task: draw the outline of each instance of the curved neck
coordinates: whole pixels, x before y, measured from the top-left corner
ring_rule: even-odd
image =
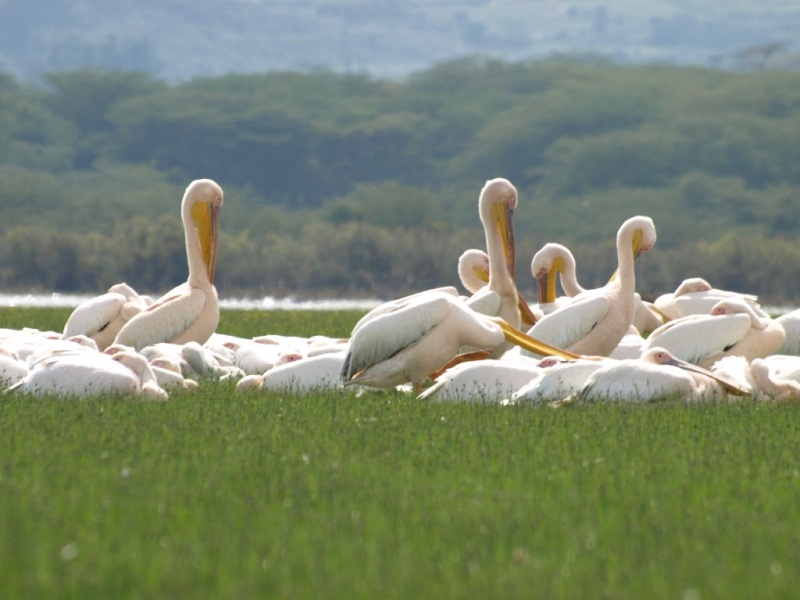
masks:
[[[622,231],[618,238],[617,246],[618,270],[616,280],[618,280],[620,286],[627,294],[628,290],[632,295],[635,291],[635,260],[633,250],[633,231]]]
[[[204,259],[202,250],[192,215],[192,202],[184,202],[182,209],[182,218],[184,229],[188,268],[189,272],[188,281],[189,285],[193,287],[198,287],[210,285],[207,268]]]

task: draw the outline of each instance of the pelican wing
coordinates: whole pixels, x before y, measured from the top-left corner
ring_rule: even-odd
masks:
[[[392,311],[379,314],[368,320],[360,322],[355,329],[351,338],[349,351],[342,367],[341,373],[345,382],[350,381],[365,369],[389,358],[420,339],[429,331],[443,320],[452,307],[453,297],[446,293],[431,293],[413,297],[410,301],[399,305]]]
[[[541,318],[529,331],[529,335],[559,348],[567,348],[587,335],[591,330],[607,313],[610,305],[606,296],[589,294],[555,310]]]
[[[643,348],[643,352],[651,348],[661,346],[678,358],[693,364],[697,364],[704,359],[724,352],[743,339],[751,328],[750,316],[745,314],[713,315],[697,315],[685,317],[669,322],[653,331],[647,339]]]
[[[202,290],[182,286],[177,288],[135,316],[123,326],[114,342],[133,347],[139,350],[146,346],[162,342],[169,342],[184,332],[200,315],[206,300],[205,294]]]
[[[104,329],[120,312],[127,301],[126,297],[119,293],[106,293],[86,301],[74,309],[65,325],[62,339],[66,339],[75,335],[85,335],[90,336]]]

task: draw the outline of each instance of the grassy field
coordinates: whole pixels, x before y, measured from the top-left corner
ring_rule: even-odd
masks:
[[[107,398],[84,401],[58,401],[0,396],[0,598],[495,598],[793,598],[800,581],[800,405],[739,403],[688,406],[677,402],[643,406],[600,405],[542,408],[425,403],[396,393],[325,393],[303,398],[260,393],[235,394],[232,384],[209,383],[162,404]],[[223,314],[221,332],[254,335],[264,332],[345,335],[358,315],[353,313],[230,313]],[[38,310],[14,316],[1,312],[0,327],[23,325],[60,329],[66,316]]]

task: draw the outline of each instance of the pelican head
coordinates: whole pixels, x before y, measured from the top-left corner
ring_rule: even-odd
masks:
[[[657,365],[666,365],[676,367],[684,370],[688,372],[701,375],[718,383],[730,394],[742,396],[750,395],[750,390],[743,387],[699,366],[684,361],[676,357],[667,350],[661,347],[653,347],[642,354],[641,359],[642,361]]]
[[[750,317],[751,325],[754,329],[763,330],[769,325],[768,321],[760,317],[749,303],[744,299],[732,297],[721,300],[714,305],[709,313],[713,316],[736,314],[745,314]]]
[[[488,283],[490,272],[488,255],[484,251],[477,249],[468,249],[459,257],[458,266],[458,272],[461,283],[470,293],[475,293]]]
[[[215,181],[208,179],[200,179],[192,182],[187,188],[183,198],[182,213],[187,231],[192,230],[196,232],[209,280],[212,284],[214,279],[217,251],[219,210],[223,203],[223,190]]]
[[[570,250],[561,244],[547,243],[534,256],[531,263],[531,272],[539,287],[539,304],[546,304],[556,301],[556,285],[559,273],[566,271],[568,261],[574,272],[575,266],[575,260]]]

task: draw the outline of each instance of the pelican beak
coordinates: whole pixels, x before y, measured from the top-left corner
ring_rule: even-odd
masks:
[[[213,283],[214,279],[217,253],[219,206],[211,202],[204,202],[193,205],[192,209],[192,214],[208,275],[210,283]]]
[[[508,202],[495,204],[492,209],[494,220],[501,237],[505,252],[506,263],[508,271],[512,279],[514,279],[515,269],[515,248],[513,222],[513,214],[514,210]]]
[[[637,229],[634,233],[632,244],[632,248],[634,259],[638,258],[649,250],[649,246],[644,246],[642,241],[643,233],[641,229]]]
[[[518,302],[518,306],[520,313],[521,323],[529,327],[533,326],[537,321],[537,319],[535,315],[532,311],[526,300],[517,292]]]
[[[489,270],[481,266],[474,266],[472,268],[475,275],[479,280],[485,283],[488,283],[490,276]]]
[[[746,396],[751,395],[750,391],[743,388],[722,378],[708,370],[701,367],[674,357],[665,363],[685,370],[691,372],[697,373],[707,377],[719,383],[728,393],[739,396]]]
[[[512,326],[501,318],[496,317],[491,320],[499,325],[504,332],[506,340],[528,351],[545,356],[559,356],[569,360],[581,359],[580,355],[564,350],[532,337]]]

